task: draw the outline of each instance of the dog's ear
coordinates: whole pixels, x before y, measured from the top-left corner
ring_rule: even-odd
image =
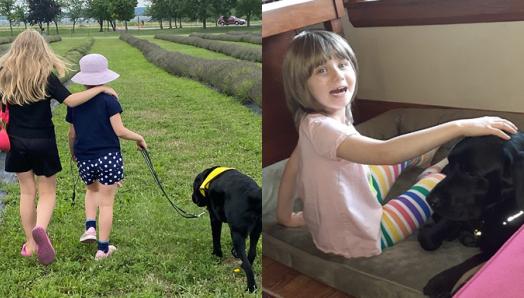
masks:
[[[209,201],[208,198],[201,193],[200,188],[201,185],[212,170],[216,168],[217,167],[213,167],[205,170],[196,176],[194,180],[193,187],[192,201],[198,206],[201,207],[207,206]]]
[[[524,210],[524,153],[522,152],[516,156],[515,161],[512,168],[513,176],[513,181],[515,197],[515,202],[517,206],[520,210]]]

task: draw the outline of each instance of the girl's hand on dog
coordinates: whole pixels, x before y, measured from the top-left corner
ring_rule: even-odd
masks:
[[[518,130],[515,124],[514,124],[508,120],[498,117],[479,117],[481,118],[467,119],[457,120],[456,122],[458,126],[462,129],[462,134],[465,136],[473,136],[494,135],[506,140],[510,140],[510,136],[506,133],[515,134]]]

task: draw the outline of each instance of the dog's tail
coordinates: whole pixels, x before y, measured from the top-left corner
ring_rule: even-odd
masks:
[[[253,209],[257,211],[257,214],[262,214],[262,190],[260,187],[256,187],[258,188],[250,192],[249,196],[250,204],[251,205],[253,206]]]

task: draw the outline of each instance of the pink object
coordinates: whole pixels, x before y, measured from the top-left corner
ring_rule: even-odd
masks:
[[[27,251],[27,247],[25,243],[22,246],[21,251],[21,255],[24,257],[31,257],[32,255],[32,253],[30,253]]]
[[[519,297],[523,297],[524,289],[524,284],[521,279],[524,275],[524,224],[497,252],[456,294],[453,298],[487,298],[498,297],[502,298]]]
[[[299,170],[297,183],[299,197],[303,198],[304,206],[304,219],[317,248],[324,252],[340,255],[348,258],[373,256],[381,253],[380,240],[380,225],[382,214],[382,207],[371,191],[369,183],[370,172],[367,166],[347,161],[337,157],[336,152],[338,147],[348,136],[358,134],[353,125],[346,125],[332,118],[319,114],[309,114],[301,122],[299,130],[298,152],[299,156]]]
[[[103,55],[99,54],[89,54],[79,59],[80,72],[79,72],[71,78],[71,81],[80,84],[91,86],[96,86],[105,84],[118,78],[120,75],[113,71],[108,69],[108,61]]]
[[[6,152],[10,151],[10,142],[9,137],[6,130],[7,125],[9,121],[9,110],[8,105],[5,105],[5,112],[0,109],[0,151],[2,151]]]
[[[44,265],[47,265],[53,262],[56,254],[54,249],[46,232],[43,227],[37,226],[32,230],[32,235],[35,241],[38,246],[37,256],[40,263]]]

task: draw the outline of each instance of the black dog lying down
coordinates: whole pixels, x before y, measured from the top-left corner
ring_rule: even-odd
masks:
[[[194,203],[201,207],[207,206],[210,217],[213,242],[213,254],[219,257],[223,256],[221,248],[221,233],[222,223],[228,223],[234,248],[230,251],[236,258],[240,258],[242,262],[241,266],[246,273],[248,289],[251,293],[256,289],[256,285],[252,266],[256,256],[256,247],[262,228],[261,210],[262,200],[261,188],[249,177],[234,169],[219,167],[211,167],[197,175],[194,181],[192,199]],[[245,250],[245,241],[248,235],[250,236],[250,245],[247,257]]]
[[[449,154],[449,163],[442,171],[447,177],[435,187],[428,198],[428,202],[432,207],[435,213],[436,224],[432,226],[426,226],[419,231],[419,241],[422,247],[429,250],[437,249],[444,239],[452,240],[465,230],[474,232],[476,243],[481,249],[481,253],[472,257],[464,262],[446,270],[433,277],[424,288],[424,294],[434,297],[449,297],[453,287],[462,275],[470,269],[489,259],[524,222],[524,201],[524,133],[519,133],[512,136],[511,140],[506,141],[494,136],[466,138],[457,144]]]

